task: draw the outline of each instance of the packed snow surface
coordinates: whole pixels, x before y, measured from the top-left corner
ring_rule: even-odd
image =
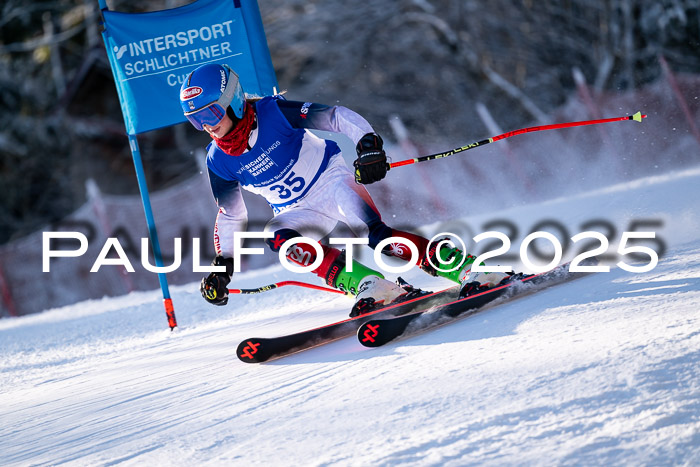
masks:
[[[243,338],[280,335],[344,319],[352,303],[348,298],[289,286],[254,296],[232,296],[228,307],[211,307],[201,299],[195,283],[171,289],[180,328],[168,331],[159,290],[89,301],[25,317],[0,321],[0,465],[29,465],[431,465],[578,464],[589,465],[700,465],[700,168],[631,182],[581,195],[463,220],[476,234],[495,220],[508,220],[520,229],[512,250],[517,253],[521,239],[541,220],[556,219],[573,235],[601,220],[616,227],[609,251],[615,252],[623,230],[654,230],[665,253],[650,272],[633,273],[614,266],[620,259],[639,266],[649,261],[615,258],[611,269],[498,306],[434,330],[375,349],[364,348],[352,337],[265,364],[251,365],[238,361],[234,349]],[[315,281],[310,275],[300,277],[277,266],[235,275],[233,287],[255,287],[283,279]],[[425,289],[439,289],[450,285],[414,269],[402,277]],[[436,233],[446,226],[426,226],[425,233]],[[581,249],[568,248],[564,259],[569,259]]]

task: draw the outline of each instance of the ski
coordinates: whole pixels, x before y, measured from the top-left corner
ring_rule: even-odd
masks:
[[[459,293],[459,287],[452,287],[439,292],[429,293],[409,300],[384,307],[367,314],[337,322],[320,327],[287,335],[269,338],[250,338],[242,340],[237,348],[236,354],[241,362],[252,363],[259,363],[268,361],[332,342],[336,340],[354,335],[359,327],[365,322],[374,318],[386,318],[410,313],[418,309],[425,309],[440,303],[456,299]]]
[[[475,313],[487,305],[499,299],[499,304],[512,298],[519,298],[547,287],[569,281],[590,274],[589,272],[569,272],[570,263],[565,263],[543,273],[530,276],[509,283],[474,295],[440,304],[436,307],[427,307],[419,311],[396,317],[377,316],[364,322],[357,330],[357,338],[364,347],[379,347],[398,338],[413,335],[418,333]],[[593,262],[582,261],[581,265],[593,265]]]

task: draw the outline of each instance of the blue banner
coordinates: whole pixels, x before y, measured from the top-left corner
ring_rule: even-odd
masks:
[[[276,92],[277,82],[256,0],[199,0],[191,4],[176,9],[134,14],[102,10],[105,26],[103,37],[113,73],[128,134],[132,135],[180,123],[185,121],[179,102],[179,89],[185,77],[194,69],[206,63],[226,63],[239,74],[243,88],[247,94],[268,95]]]

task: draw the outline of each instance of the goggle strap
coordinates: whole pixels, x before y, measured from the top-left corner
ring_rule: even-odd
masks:
[[[239,84],[239,78],[237,74],[231,69],[227,66],[224,67],[229,70],[229,79],[224,91],[220,97],[217,102],[226,102],[227,106],[221,106],[225,108],[230,105],[233,99],[236,89]]]
[[[215,101],[205,105],[197,109],[184,113],[184,115],[192,115],[214,104],[218,104],[225,109],[230,105],[232,101],[239,83],[239,77],[231,68],[226,65],[223,65],[225,69],[229,72],[229,78],[226,86],[220,97]],[[226,106],[222,104],[226,102]]]

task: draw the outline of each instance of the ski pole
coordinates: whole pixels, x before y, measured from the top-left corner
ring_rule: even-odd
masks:
[[[228,289],[230,294],[255,294],[264,292],[285,286],[297,286],[311,289],[320,290],[332,293],[347,295],[352,295],[348,292],[307,283],[295,281],[282,281],[253,289]]]
[[[524,133],[573,127],[579,126],[599,124],[611,122],[632,120],[639,122],[648,116],[640,113],[642,112],[637,112],[630,116],[572,122],[530,127],[516,130],[492,137],[457,148],[452,149],[444,152],[391,163],[389,169],[393,168],[446,157],[500,140]]]

